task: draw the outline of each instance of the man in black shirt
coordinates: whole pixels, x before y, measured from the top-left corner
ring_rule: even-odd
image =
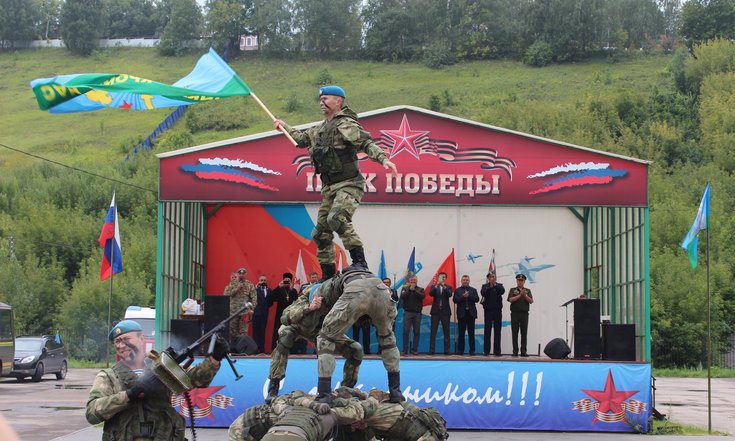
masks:
[[[411,354],[417,355],[420,336],[420,331],[422,316],[423,299],[425,298],[425,293],[422,287],[417,286],[417,276],[411,276],[409,280],[409,285],[402,288],[400,297],[403,301],[404,316],[403,337],[403,355],[408,355],[409,346],[412,349]],[[413,340],[412,345],[409,345],[409,337],[413,328]]]
[[[469,347],[469,355],[475,355],[475,321],[477,317],[477,311],[476,304],[479,300],[477,290],[469,285],[471,278],[467,275],[461,276],[461,286],[456,289],[454,293],[453,300],[457,307],[457,317],[459,328],[457,353],[463,356],[465,345],[465,333],[468,333]]]
[[[452,295],[452,288],[445,284],[446,277],[446,273],[443,272],[438,275],[438,283],[431,288],[430,294],[434,299],[430,312],[431,318],[431,326],[429,354],[432,356],[435,352],[436,339],[439,323],[442,324],[444,347],[444,354],[447,355],[450,353],[450,324],[451,310],[449,302]]]
[[[483,306],[484,310],[484,326],[485,326],[483,347],[485,356],[489,355],[491,348],[491,335],[493,338],[492,351],[495,356],[501,356],[501,339],[502,317],[503,296],[505,292],[504,286],[497,282],[495,271],[487,273],[487,283],[482,285],[481,290],[481,298],[480,302]]]

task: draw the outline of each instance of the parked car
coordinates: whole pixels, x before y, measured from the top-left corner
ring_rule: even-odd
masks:
[[[9,376],[15,377],[18,381],[22,381],[27,377],[32,377],[33,381],[40,382],[43,376],[48,374],[55,373],[57,379],[64,379],[67,373],[68,365],[68,352],[59,338],[52,335],[45,335],[43,336],[23,336],[15,338],[15,347],[14,366]]]

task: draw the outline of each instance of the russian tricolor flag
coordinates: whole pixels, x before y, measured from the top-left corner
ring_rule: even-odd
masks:
[[[113,264],[114,266],[114,274],[122,272],[122,259],[120,237],[118,225],[118,219],[115,201],[115,194],[114,194],[100,235],[98,241],[100,246],[104,248],[104,252],[100,272],[100,280],[105,280],[110,277],[113,272]]]

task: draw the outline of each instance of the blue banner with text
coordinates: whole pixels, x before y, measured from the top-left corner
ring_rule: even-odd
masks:
[[[422,359],[418,360],[401,360],[401,387],[407,399],[422,407],[435,407],[442,415],[451,429],[581,431],[620,432],[647,432],[651,406],[651,364],[595,361],[503,361]],[[226,427],[247,408],[264,402],[268,384],[267,375],[270,360],[266,358],[239,358],[235,363],[243,378],[237,382],[228,366],[224,364],[209,387],[190,392],[197,427]],[[316,393],[317,365],[315,358],[297,358],[289,360],[287,375],[281,386],[282,394],[299,389],[309,393]],[[366,390],[376,388],[387,390],[387,374],[380,359],[363,360],[357,387]],[[186,400],[176,396],[174,404],[180,412],[188,415]],[[340,359],[333,380],[333,387],[338,387],[342,366]]]

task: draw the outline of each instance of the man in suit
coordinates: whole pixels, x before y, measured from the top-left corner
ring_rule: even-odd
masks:
[[[272,292],[272,291],[267,285],[267,277],[264,275],[259,275],[258,284],[256,287],[256,292],[258,301],[254,311],[252,320],[253,328],[253,336],[258,348],[258,353],[265,353],[265,336],[268,313],[268,305],[267,301]]]
[[[470,286],[470,277],[464,274],[461,278],[461,286],[454,291],[453,301],[457,306],[457,318],[459,326],[458,342],[457,353],[460,355],[464,354],[465,342],[465,333],[467,333],[469,338],[469,355],[475,355],[475,321],[477,317],[476,303],[480,300],[476,289]]]
[[[449,301],[452,295],[452,288],[445,284],[446,277],[446,273],[443,272],[438,275],[438,283],[432,287],[429,294],[433,297],[433,303],[430,311],[431,319],[431,326],[429,355],[435,354],[435,347],[437,334],[439,323],[442,324],[444,346],[443,347],[445,356],[450,354],[450,322],[451,310]]]

